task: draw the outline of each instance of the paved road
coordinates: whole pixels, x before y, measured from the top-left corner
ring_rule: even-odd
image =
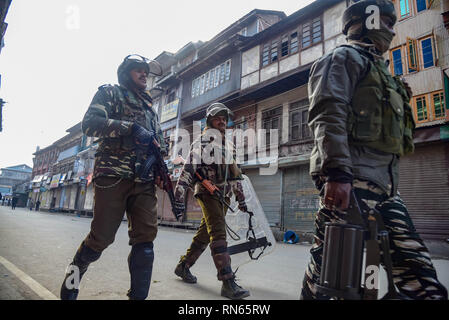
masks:
[[[0,300],[11,299],[25,299],[29,300],[55,298],[59,296],[59,290],[66,266],[69,264],[78,246],[87,234],[89,230],[91,219],[56,213],[37,212],[19,208],[14,211],[8,208],[0,206]],[[155,262],[149,299],[172,300],[178,299],[197,300],[224,299],[220,296],[220,284],[216,279],[216,272],[208,249],[200,258],[192,271],[200,280],[194,285],[184,283],[172,273],[179,258],[190,243],[194,231],[161,227],[155,242]],[[276,250],[259,261],[242,266],[237,273],[240,284],[251,291],[251,296],[247,299],[274,300],[289,300],[298,299],[302,279],[309,255],[310,245],[289,245],[277,243]],[[116,299],[127,299],[126,294],[129,284],[129,275],[126,259],[130,250],[128,243],[127,225],[124,221],[119,229],[114,243],[104,251],[100,260],[91,265],[81,283],[79,299],[97,300]],[[434,260],[441,281],[449,288],[449,260]],[[385,292],[385,275],[381,274],[380,292]]]

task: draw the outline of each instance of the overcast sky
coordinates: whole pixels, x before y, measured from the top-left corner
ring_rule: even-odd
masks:
[[[1,90],[0,97],[7,101],[3,111],[3,130],[0,134],[0,168],[24,163],[32,167],[32,158],[37,146],[46,147],[65,135],[68,128],[80,122],[95,92],[101,84],[116,83],[116,71],[123,58],[130,53],[137,53],[153,59],[164,51],[175,52],[191,41],[207,41],[255,8],[282,11],[289,15],[314,1],[310,0],[222,0],[161,1],[147,0],[40,0],[13,0],[6,18],[8,28],[4,39],[5,45],[0,55]]]

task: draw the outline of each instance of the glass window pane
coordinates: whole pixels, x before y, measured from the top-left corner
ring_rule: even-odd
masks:
[[[210,72],[206,73],[205,78],[205,92],[208,91],[209,87],[209,79],[210,73],[208,73]]]
[[[432,46],[432,42],[431,38],[429,38],[422,41],[421,40],[422,53],[424,65],[424,68],[428,68],[434,66],[434,60]]]
[[[403,73],[402,58],[401,49],[398,49],[392,52],[393,59],[394,73],[396,75],[402,75]]]
[[[417,12],[420,12],[427,9],[427,7],[426,0],[416,0]]]
[[[307,124],[303,124],[302,127],[302,139],[305,139],[310,137],[311,136],[310,133],[310,129]]]
[[[298,112],[293,112],[291,116],[292,116],[292,125],[299,124],[300,122],[300,113]]]
[[[225,76],[225,65],[224,63],[220,65],[220,84],[224,82]]]
[[[400,13],[401,17],[404,17],[410,14],[410,9],[409,0],[400,0]]]
[[[445,117],[444,100],[444,94],[442,93],[438,93],[433,95],[433,99],[435,116],[436,119]]]
[[[215,69],[212,69],[210,72],[210,78],[209,85],[209,89],[212,89],[214,87],[215,73]]]
[[[193,99],[195,96],[195,87],[197,79],[195,79],[192,83],[191,95]]]
[[[202,77],[201,75],[200,82],[200,95],[202,95],[204,93],[205,75],[203,75]]]
[[[292,140],[298,140],[300,138],[299,135],[299,126],[297,125],[293,126],[292,127],[291,136]]]
[[[215,69],[215,80],[214,87],[217,87],[219,83],[220,75],[220,66],[217,66]]]
[[[226,73],[225,80],[229,80],[230,79],[231,67],[231,62],[230,60],[226,62]]]
[[[277,42],[278,41],[273,42],[271,52],[271,62],[277,61],[278,57],[278,53]]]
[[[411,73],[415,71],[417,71],[418,67],[416,51],[416,44],[415,40],[409,39],[408,42],[407,50],[409,55],[409,72]]]
[[[290,48],[291,53],[295,53],[298,52],[298,36],[297,32],[296,32],[291,35],[290,45],[291,49]]]
[[[417,120],[419,121],[423,121],[428,119],[427,110],[426,100],[425,97],[421,97],[416,99],[417,115]]]

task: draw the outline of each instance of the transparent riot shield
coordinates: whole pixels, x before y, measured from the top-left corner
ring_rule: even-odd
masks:
[[[233,199],[230,206],[234,211],[228,210],[226,215],[227,233],[228,251],[231,256],[231,262],[233,270],[247,263],[260,259],[273,251],[276,245],[276,241],[269,225],[262,207],[250,180],[246,175],[242,175],[245,179],[241,181],[249,213],[238,210],[238,202]]]

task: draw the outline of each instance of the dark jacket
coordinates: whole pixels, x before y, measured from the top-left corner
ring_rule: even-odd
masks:
[[[358,144],[353,143],[351,139],[351,121],[353,117],[352,99],[358,85],[367,75],[370,70],[370,59],[382,59],[381,57],[374,55],[367,49],[353,44],[353,47],[344,46],[338,47],[314,63],[311,69],[308,89],[310,102],[309,115],[309,126],[314,137],[314,146],[311,154],[310,165],[310,173],[317,180],[331,179],[335,181],[356,178],[373,182],[383,189],[387,194],[396,193],[399,176],[399,155],[378,150]],[[371,106],[367,105],[368,113]]]

